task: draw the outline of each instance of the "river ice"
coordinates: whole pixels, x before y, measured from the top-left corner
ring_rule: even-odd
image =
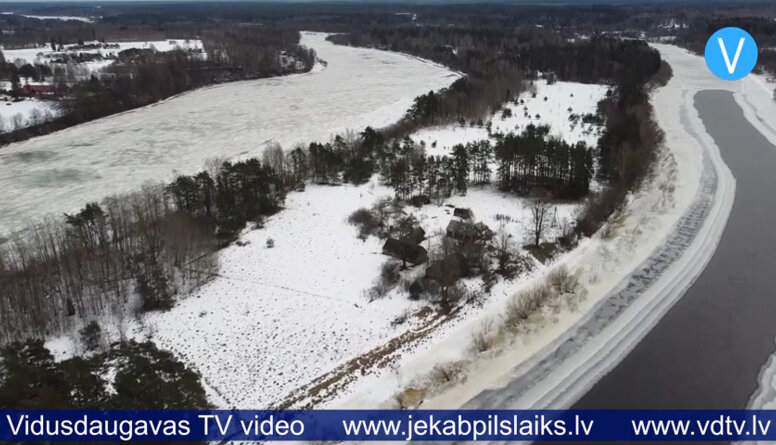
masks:
[[[199,170],[208,159],[215,157],[235,158],[259,155],[268,143],[275,141],[289,149],[295,143],[326,139],[334,134],[349,129],[362,130],[366,125],[384,126],[397,120],[419,94],[449,86],[459,75],[444,68],[418,59],[383,51],[337,46],[326,41],[324,34],[304,33],[301,43],[315,50],[329,65],[307,74],[225,84],[196,90],[161,103],[102,119],[38,138],[0,148],[0,188],[3,198],[0,202],[0,236],[22,228],[30,221],[51,213],[73,212],[89,201],[98,201],[107,195],[133,190],[148,181],[157,181],[172,177],[176,172],[191,173]]]

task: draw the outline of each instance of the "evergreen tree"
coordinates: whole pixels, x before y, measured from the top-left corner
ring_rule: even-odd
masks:
[[[462,194],[466,194],[467,190],[467,185],[469,174],[469,159],[467,150],[465,146],[461,144],[459,144],[453,147],[453,180],[457,191]]]

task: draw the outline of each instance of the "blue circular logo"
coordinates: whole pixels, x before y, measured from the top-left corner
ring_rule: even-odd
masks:
[[[719,30],[710,37],[705,48],[705,60],[708,67],[716,76],[726,80],[738,80],[749,74],[755,66],[758,58],[758,48],[753,38],[748,32],[736,27],[728,27]]]

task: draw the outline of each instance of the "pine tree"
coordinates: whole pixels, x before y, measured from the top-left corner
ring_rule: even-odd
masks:
[[[454,178],[453,178],[456,190],[462,194],[466,194],[467,190],[467,185],[469,174],[469,161],[467,149],[464,145],[458,144],[453,148],[454,172]]]

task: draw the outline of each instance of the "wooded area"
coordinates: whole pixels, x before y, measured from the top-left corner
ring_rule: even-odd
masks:
[[[256,159],[235,163],[225,162],[195,176],[182,176],[169,185],[147,186],[142,191],[108,198],[102,204],[90,203],[77,214],[31,227],[11,242],[0,246],[0,343],[30,336],[41,337],[65,330],[71,317],[86,318],[108,313],[119,319],[135,316],[145,311],[171,309],[175,295],[195,288],[217,272],[216,258],[212,254],[216,249],[232,240],[250,221],[260,223],[262,217],[280,210],[285,194],[285,184],[269,166]]]
[[[41,340],[31,340],[23,343],[16,342],[0,347],[0,409],[12,409],[43,410],[60,409],[64,410],[81,409],[103,410],[108,409],[206,409],[211,408],[198,373],[190,369],[169,352],[160,350],[151,342],[123,341],[108,346],[91,349],[89,356],[76,356],[57,362]],[[118,439],[99,443],[118,444],[127,442]],[[63,444],[78,444],[83,442],[59,442]],[[14,442],[20,444],[33,442]]]
[[[483,117],[520,92],[521,80],[537,78],[539,72],[551,73],[559,80],[613,85],[613,91],[599,106],[600,117],[606,124],[597,148],[599,178],[606,183],[606,188],[588,199],[586,210],[577,223],[578,234],[591,235],[623,203],[627,192],[636,188],[652,166],[661,135],[651,116],[651,109],[646,91],[650,80],[662,70],[660,55],[643,41],[613,37],[594,33],[587,39],[571,39],[563,32],[534,26],[514,27],[506,25],[487,27],[473,24],[478,17],[493,25],[493,12],[472,12],[466,21],[456,26],[417,26],[413,24],[356,26],[349,34],[334,37],[335,41],[410,53],[467,72],[468,88],[459,88],[475,99],[455,103],[458,107],[444,108],[438,105],[443,101],[429,95],[419,99],[399,128],[413,122],[436,124]],[[572,163],[560,162],[558,167],[541,165],[530,157],[516,160],[509,153],[529,153],[531,142],[539,139],[524,135],[523,139],[505,138],[500,149],[503,159],[500,177],[512,182],[511,187],[520,191],[535,185],[549,185],[567,172],[575,178],[567,184],[554,184],[555,191],[562,195],[579,197],[586,193],[590,178],[587,172],[588,156],[582,146],[573,149],[561,148],[560,153],[568,153]],[[557,159],[550,152],[556,144],[543,144],[544,160]],[[452,22],[455,12],[436,14],[434,20]],[[512,175],[512,168],[528,167],[517,176]],[[599,24],[587,22],[587,30],[595,29]],[[576,28],[585,27],[580,21]]]

